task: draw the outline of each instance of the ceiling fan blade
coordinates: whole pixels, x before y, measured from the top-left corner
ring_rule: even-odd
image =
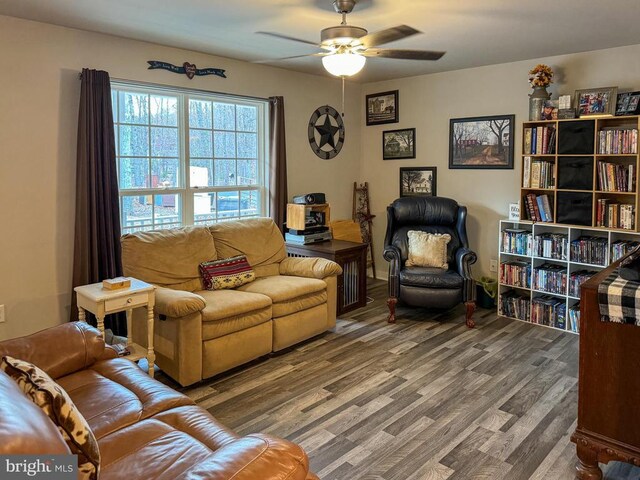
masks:
[[[318,47],[321,47],[318,43],[310,41],[289,36],[282,34],[271,32],[258,31],[257,34],[267,35],[270,36],[282,39],[294,41],[311,45]]]
[[[420,50],[398,49],[385,49],[369,48],[361,54],[367,57],[377,57],[398,59],[419,60],[439,60],[446,52]]]
[[[298,55],[279,58],[260,60],[251,61],[250,63],[272,63],[280,61],[293,59],[306,57],[323,56],[327,55],[327,53],[313,53],[315,54]]]
[[[367,47],[373,47],[391,42],[405,38],[421,32],[407,25],[400,25],[395,27],[390,28],[369,34],[359,39],[362,44]]]

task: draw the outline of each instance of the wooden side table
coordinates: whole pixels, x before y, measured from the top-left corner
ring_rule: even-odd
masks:
[[[80,321],[86,321],[85,311],[89,311],[96,316],[98,329],[104,336],[104,317],[109,314],[126,311],[128,336],[127,341],[127,346],[131,353],[124,357],[134,361],[147,357],[149,375],[153,378],[155,357],[153,342],[154,336],[154,315],[153,311],[155,303],[155,286],[136,279],[131,279],[131,286],[125,289],[111,290],[103,289],[102,282],[73,288],[77,294],[77,302]],[[143,307],[147,308],[147,316],[148,348],[132,342],[132,309]]]
[[[367,253],[367,244],[338,240],[332,240],[308,245],[303,245],[287,242],[286,247],[289,257],[320,257],[334,261],[342,267],[343,272],[337,279],[338,296],[337,301],[337,316],[366,305],[367,283],[367,263],[366,259]]]

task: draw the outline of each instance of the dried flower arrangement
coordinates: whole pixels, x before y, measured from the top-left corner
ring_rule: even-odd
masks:
[[[543,64],[539,64],[529,71],[529,82],[532,87],[546,87],[553,82],[553,70],[548,66]]]

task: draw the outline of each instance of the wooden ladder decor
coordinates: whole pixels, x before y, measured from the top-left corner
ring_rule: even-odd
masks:
[[[359,223],[363,241],[368,245],[368,253],[369,257],[367,261],[367,267],[372,267],[373,277],[376,278],[375,259],[373,247],[372,225],[372,221],[375,216],[370,213],[370,204],[368,182],[359,185],[354,181],[352,220]]]

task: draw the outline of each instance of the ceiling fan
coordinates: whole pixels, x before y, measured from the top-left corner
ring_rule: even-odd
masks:
[[[340,25],[326,28],[321,31],[321,40],[320,44],[310,41],[272,32],[255,32],[257,33],[316,46],[324,50],[323,52],[259,61],[255,63],[267,63],[275,61],[314,56],[318,56],[322,58],[323,65],[328,72],[336,76],[345,77],[358,73],[364,66],[366,62],[366,57],[379,57],[397,59],[424,60],[439,60],[446,52],[421,50],[393,49],[378,48],[378,46],[408,37],[422,32],[406,25],[402,25],[371,33],[361,27],[347,24],[346,18],[348,14],[352,12],[356,4],[356,0],[334,0],[333,5],[336,12],[342,15],[342,21]]]

